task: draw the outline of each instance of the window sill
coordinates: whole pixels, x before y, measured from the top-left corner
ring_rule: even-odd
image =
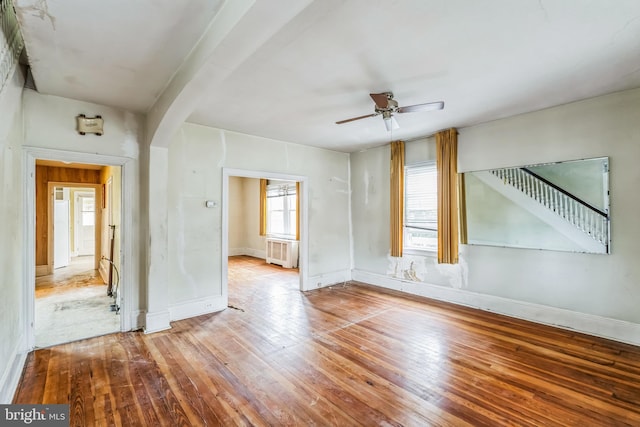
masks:
[[[271,239],[283,240],[290,241],[297,241],[297,239],[293,236],[280,235],[272,234],[268,234],[264,237]]]
[[[437,250],[421,249],[403,249],[403,255],[414,255],[430,257],[437,257]]]

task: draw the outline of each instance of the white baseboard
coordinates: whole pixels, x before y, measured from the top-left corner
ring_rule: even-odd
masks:
[[[145,323],[146,315],[145,311],[137,310],[136,310],[132,312],[130,316],[130,320],[131,330],[139,330],[144,329]]]
[[[226,301],[222,296],[213,296],[204,298],[191,300],[173,305],[169,307],[170,317],[171,321],[180,320],[223,310],[227,308]]]
[[[170,314],[168,310],[165,311],[155,312],[148,313],[150,312],[145,313],[145,323],[144,330],[145,334],[157,332],[170,329],[171,328],[170,321]]]
[[[266,259],[266,251],[252,248],[230,248],[228,251],[228,256],[239,256],[243,255],[245,256],[249,256],[261,259]]]
[[[373,273],[357,270],[352,270],[352,280],[385,288],[479,309],[521,319],[574,331],[640,346],[640,324],[552,307],[457,289],[425,283],[407,281]]]
[[[306,284],[304,291],[322,288],[337,284],[346,282],[352,280],[352,275],[350,270],[342,270],[340,271],[332,272],[309,277]]]
[[[11,404],[18,386],[25,365],[27,354],[25,351],[24,334],[14,347],[4,371],[0,379],[0,404]]]

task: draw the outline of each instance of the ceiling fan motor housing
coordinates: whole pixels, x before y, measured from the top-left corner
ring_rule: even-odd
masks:
[[[420,111],[436,110],[444,108],[444,102],[440,101],[414,105],[399,107],[397,101],[393,99],[393,92],[383,92],[381,93],[369,94],[375,103],[374,112],[375,113],[339,121],[335,124],[341,124],[376,116],[382,114],[386,124],[390,120],[391,120],[394,113],[406,113]],[[393,125],[397,127],[397,123]]]

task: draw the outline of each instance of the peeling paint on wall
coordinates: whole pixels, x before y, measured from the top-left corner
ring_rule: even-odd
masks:
[[[434,284],[426,278],[433,278],[439,276],[445,280],[438,280],[447,284],[445,285],[458,289],[467,288],[467,264],[462,258],[458,264],[438,264],[436,257],[432,256],[410,255],[405,254],[403,257],[393,257],[389,254],[387,254],[388,265],[386,274],[392,278],[408,281]]]
[[[456,289],[460,289],[467,288],[467,264],[463,259],[459,259],[459,264],[441,264],[435,263],[435,266],[438,273],[447,278],[450,286]]]
[[[0,90],[2,90],[10,78],[24,45],[24,41],[14,11],[13,2],[9,0],[0,1]]]
[[[387,258],[389,262],[389,266],[387,270],[387,275],[398,279],[419,282],[423,282],[425,277],[427,277],[428,270],[427,268],[426,257],[415,255],[406,255],[402,257],[393,257],[388,253]]]

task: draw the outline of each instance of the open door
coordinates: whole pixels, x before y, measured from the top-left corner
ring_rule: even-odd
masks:
[[[87,256],[95,254],[95,216],[95,198],[93,190],[92,192],[75,192],[75,217],[75,247],[78,256]]]
[[[53,265],[54,269],[68,266],[70,263],[70,256],[69,219],[70,215],[69,200],[55,200],[54,211],[54,254]]]

